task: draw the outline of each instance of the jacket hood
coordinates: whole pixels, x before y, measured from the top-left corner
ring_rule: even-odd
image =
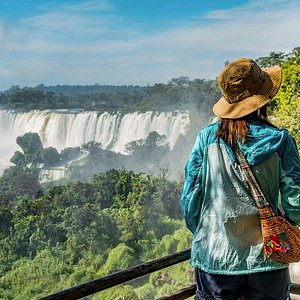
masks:
[[[285,141],[288,136],[287,130],[269,126],[260,122],[254,120],[250,120],[248,124],[248,128],[247,139],[244,144],[238,143],[241,149],[248,161],[249,165],[254,165],[261,162],[266,160],[269,156],[278,150]]]

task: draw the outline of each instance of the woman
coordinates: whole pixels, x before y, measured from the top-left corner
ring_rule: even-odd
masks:
[[[242,58],[233,62],[223,69],[217,79],[223,95],[213,108],[214,113],[221,119],[200,131],[185,168],[186,176],[181,199],[182,210],[188,228],[194,233],[191,254],[191,264],[195,267],[197,286],[197,299],[274,299],[278,300],[289,299],[289,280],[288,265],[279,263],[267,258],[264,253],[258,211],[233,150],[237,144],[247,159],[255,176],[274,211],[278,212],[280,206],[286,217],[300,225],[300,160],[294,140],[286,130],[276,128],[267,119],[266,106],[278,91],[281,83],[281,67],[275,67],[262,69],[251,59]]]

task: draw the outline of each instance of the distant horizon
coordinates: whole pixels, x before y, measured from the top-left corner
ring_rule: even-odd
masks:
[[[137,0],[72,0],[32,1],[2,0],[0,4],[0,90],[4,91],[13,86],[32,87],[42,84],[46,86],[67,85],[87,85],[146,86],[161,83],[165,84],[173,78],[184,76],[194,79],[215,79],[227,60],[231,61],[239,57],[256,58],[269,55],[270,52],[290,52],[295,47],[299,46],[300,26],[300,0],[226,0],[222,1],[212,0],[195,1],[189,0],[183,2],[179,0],[152,0],[141,3]]]
[[[180,76],[178,77],[174,77],[169,80],[166,82],[155,82],[152,84],[145,85],[133,84],[103,84],[99,83],[83,84],[75,84],[77,83],[67,84],[61,83],[53,84],[49,85],[42,83],[36,85],[28,86],[30,85],[21,86],[17,84],[15,85],[10,86],[9,88],[4,90],[0,90],[0,92],[4,92],[9,90],[14,87],[19,87],[20,89],[27,88],[36,88],[39,86],[49,87],[66,86],[72,87],[76,87],[103,86],[122,87],[141,87],[141,88],[149,86],[153,86],[156,84],[163,84],[167,85],[172,79],[174,79],[182,77],[188,77],[186,76]],[[201,80],[212,81],[216,80],[218,78],[212,78],[214,79],[208,78],[189,78],[190,81],[197,80],[197,79]]]

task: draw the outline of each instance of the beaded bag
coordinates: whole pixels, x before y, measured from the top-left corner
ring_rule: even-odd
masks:
[[[300,262],[300,228],[292,224],[281,215],[276,215],[268,202],[255,177],[244,155],[237,146],[234,150],[236,157],[243,171],[246,180],[257,206],[261,224],[264,247],[264,251],[267,257],[281,263],[287,264],[290,263]]]

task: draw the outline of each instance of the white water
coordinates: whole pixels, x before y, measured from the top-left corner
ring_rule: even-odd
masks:
[[[0,136],[1,140],[0,155],[0,170],[8,166],[10,158],[13,154],[19,148],[16,143],[16,138],[27,132],[38,132],[45,148],[51,146],[58,149],[59,151],[67,147],[74,147],[83,145],[91,141],[95,141],[101,143],[104,149],[108,149],[117,152],[125,154],[125,145],[130,142],[139,139],[145,139],[151,131],[156,131],[160,134],[166,136],[166,140],[172,149],[181,134],[184,135],[188,132],[190,124],[189,116],[187,112],[166,112],[162,113],[152,112],[140,113],[136,112],[123,115],[119,113],[113,114],[108,113],[86,112],[74,113],[66,111],[34,111],[22,113],[11,111],[0,111]]]

